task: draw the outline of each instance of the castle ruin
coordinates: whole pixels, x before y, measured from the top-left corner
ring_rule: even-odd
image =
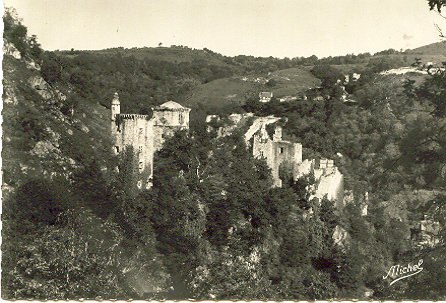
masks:
[[[152,109],[154,115],[126,114],[121,114],[119,96],[115,93],[111,106],[111,130],[114,153],[120,156],[122,163],[121,167],[128,170],[129,177],[134,188],[133,193],[152,187],[154,154],[163,147],[163,143],[177,131],[189,129],[189,114],[192,109],[186,108],[175,102],[170,101]],[[296,180],[303,176],[313,174],[317,183],[313,186],[314,196],[320,199],[325,197],[335,202],[337,208],[341,208],[343,204],[343,176],[332,160],[326,159],[311,159],[302,160],[302,144],[283,140],[282,135],[282,127],[283,119],[271,116],[265,117],[256,117],[251,114],[240,115],[235,113],[229,117],[233,123],[230,133],[239,125],[253,121],[245,135],[245,142],[252,150],[253,156],[257,158],[264,158],[272,172],[273,186],[278,187],[282,186],[280,170],[283,163],[291,167],[293,179]],[[222,135],[229,133],[221,127],[218,132]],[[207,122],[218,117],[208,117]]]
[[[157,107],[152,108],[153,116],[136,114],[121,114],[119,97],[116,92],[111,104],[111,131],[114,153],[121,156],[121,160],[128,161],[125,164],[130,171],[131,176],[133,180],[132,184],[136,185],[135,191],[152,188],[153,174],[153,160],[155,152],[161,149],[165,140],[179,130],[189,130],[189,113],[191,109],[186,108],[175,102],[169,101]]]
[[[282,183],[280,172],[282,164],[286,165],[291,169],[292,177],[295,181],[304,176],[313,175],[316,183],[309,190],[313,191],[312,197],[317,197],[320,201],[325,197],[335,203],[336,208],[341,209],[343,206],[343,194],[344,190],[343,175],[335,165],[333,160],[329,159],[309,159],[303,160],[302,155],[302,144],[283,140],[282,133],[283,119],[274,116],[262,117],[256,117],[251,114],[231,114],[228,119],[234,124],[226,127],[221,127],[216,130],[218,134],[224,136],[231,132],[238,126],[252,122],[248,130],[245,134],[245,139],[246,145],[252,149],[253,156],[257,158],[264,158],[272,173],[273,183],[273,187],[281,187]],[[208,116],[207,122],[217,119],[218,121],[218,116]],[[208,127],[208,131],[212,131],[212,127]]]
[[[273,186],[278,187],[282,187],[282,181],[279,175],[279,169],[282,163],[286,162],[291,164],[302,162],[302,145],[299,143],[294,143],[282,139],[282,128],[279,124],[281,119],[276,117],[268,116],[270,117],[260,117],[255,120],[245,135],[245,142],[252,147],[253,156],[257,158],[264,158],[272,171],[273,182]],[[273,134],[269,134],[267,130],[268,125],[272,125]]]

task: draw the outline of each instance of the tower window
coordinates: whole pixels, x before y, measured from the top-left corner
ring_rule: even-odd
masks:
[[[143,128],[139,128],[139,134],[143,134]]]
[[[119,146],[115,146],[115,152],[118,153],[120,152],[120,150]]]
[[[146,185],[146,189],[150,189],[153,185],[152,180],[153,179],[149,178],[148,177]]]
[[[141,153],[142,153],[143,149],[143,146],[139,146],[138,148],[138,152]]]
[[[184,117],[182,113],[180,113],[179,116],[179,124],[183,124],[184,122]]]
[[[144,164],[141,160],[139,163],[139,172],[141,173],[143,171],[144,167]]]
[[[261,149],[260,151],[260,156],[263,157],[264,157],[264,153]]]
[[[281,146],[279,150],[280,154],[283,154],[284,152],[284,148],[282,147]]]

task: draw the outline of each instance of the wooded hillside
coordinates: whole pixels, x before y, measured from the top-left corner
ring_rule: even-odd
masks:
[[[3,59],[4,78],[3,131],[2,298],[7,299],[64,300],[68,299],[277,300],[373,299],[380,300],[442,300],[446,299],[446,113],[446,72],[440,66],[427,69],[422,61],[409,62],[408,52],[389,50],[374,54],[349,55],[330,58],[256,58],[249,56],[226,57],[208,50],[192,50],[185,47],[47,52],[41,49],[36,37],[30,37],[13,10],[8,9],[4,17],[4,39],[8,50]],[[283,133],[287,139],[302,143],[305,158],[332,158],[345,177],[345,208],[335,210],[332,201],[313,199],[310,187],[315,180],[311,175],[295,180],[285,177],[283,188],[271,188],[271,173],[264,159],[255,159],[245,144],[243,128],[225,137],[206,131],[205,116],[210,113],[226,116],[234,112],[251,112],[258,116],[272,115],[287,118]],[[172,99],[185,101],[200,97],[192,108],[190,131],[176,133],[155,156],[153,187],[135,197],[128,194],[128,171],[115,169],[119,164],[118,158],[112,155],[109,134],[110,103],[114,92],[119,92],[123,111],[150,114],[150,107]],[[393,265],[414,263],[423,258],[423,272],[392,285],[383,278]],[[258,91],[276,90],[297,98],[281,103],[276,94],[267,104],[258,101]],[[420,72],[384,75],[379,72],[413,64]],[[419,238],[422,222],[434,227],[429,242]],[[247,81],[258,78],[266,79],[264,83]]]

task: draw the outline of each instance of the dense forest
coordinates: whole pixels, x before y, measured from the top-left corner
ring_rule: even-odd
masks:
[[[273,115],[286,118],[285,136],[303,144],[305,158],[332,158],[345,176],[345,191],[350,198],[342,210],[334,209],[332,201],[311,199],[312,176],[286,182],[282,188],[271,188],[271,173],[264,160],[253,157],[242,138],[246,129],[239,129],[225,138],[206,132],[205,116],[215,110],[202,104],[193,110],[190,132],[177,132],[155,156],[154,186],[135,197],[129,194],[128,171],[122,170],[115,174],[106,173],[118,160],[100,149],[96,140],[82,139],[80,134],[66,135],[59,151],[73,158],[74,163],[64,174],[23,176],[6,165],[3,169],[4,183],[13,190],[4,195],[2,221],[2,298],[7,299],[121,299],[318,300],[323,299],[446,300],[446,73],[444,68],[432,68],[422,77],[378,74],[382,71],[410,64],[393,49],[373,55],[363,54],[319,59],[315,56],[294,59],[256,58],[249,56],[226,57],[206,49],[201,51],[181,47],[184,51],[204,53],[213,59],[175,62],[127,56],[125,50],[118,48],[102,52],[72,51],[47,52],[42,50],[35,36],[28,37],[26,28],[10,8],[4,16],[4,40],[20,52],[21,60],[5,55],[6,68],[13,66],[18,78],[26,76],[20,64],[33,61],[40,65],[39,74],[52,90],[61,92],[67,96],[46,101],[32,93],[25,81],[17,80],[25,107],[17,110],[17,121],[2,125],[9,140],[4,139],[3,159],[11,155],[10,150],[18,150],[25,155],[52,136],[47,123],[38,113],[49,112],[68,125],[75,125],[88,104],[109,108],[113,92],[118,91],[123,101],[123,111],[150,114],[150,108],[171,99],[177,100],[197,85],[236,75],[265,75],[273,71],[305,65],[322,84],[319,88],[307,92],[308,97],[282,103],[274,98],[266,104],[248,96],[246,102],[221,109],[220,114],[251,112],[259,116]],[[414,263],[422,258],[424,271],[392,285],[383,278],[392,265]],[[412,236],[413,225],[423,219],[437,222],[438,227],[433,245],[420,245]],[[360,64],[360,79],[346,81],[341,64]],[[441,12],[445,2],[430,0],[430,7]],[[335,242],[334,233],[344,230],[347,236],[342,242]],[[355,102],[344,103],[345,90]],[[4,80],[9,88],[11,76],[8,69]],[[364,203],[368,206],[367,215],[362,214]],[[4,115],[10,111],[5,102]]]

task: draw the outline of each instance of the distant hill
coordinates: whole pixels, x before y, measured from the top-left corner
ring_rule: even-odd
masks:
[[[228,64],[223,61],[224,57],[221,55],[206,49],[202,50],[179,46],[173,46],[169,47],[160,47],[126,48],[120,47],[101,50],[81,51],[62,51],[59,53],[66,55],[75,55],[81,53],[88,53],[107,56],[116,56],[129,57],[134,56],[136,59],[141,60],[145,59],[172,62],[174,63],[189,62],[204,60],[209,64],[213,64],[219,66],[227,66]]]
[[[391,49],[379,52],[374,55],[369,54],[349,55],[323,58],[319,59],[314,56],[306,58],[281,59],[270,57],[239,56],[233,57],[224,56],[208,49],[194,49],[184,46],[129,48],[122,47],[93,51],[81,51],[75,50],[54,52],[60,59],[54,59],[55,64],[59,64],[69,79],[78,89],[78,94],[92,100],[97,100],[105,96],[101,103],[107,107],[111,95],[118,90],[123,101],[123,107],[129,109],[133,108],[137,111],[146,109],[169,100],[173,100],[194,108],[199,104],[209,107],[220,108],[232,104],[243,105],[248,98],[256,97],[260,91],[270,91],[278,98],[285,96],[294,96],[308,89],[320,85],[320,81],[309,72],[316,65],[327,64],[333,66],[344,74],[371,72],[375,73],[411,65],[419,57],[422,63],[432,62],[437,65],[446,60],[446,42],[438,42],[415,49],[402,52]],[[91,86],[91,94],[87,95],[83,85],[76,84],[78,72],[89,79],[84,82]],[[98,97],[94,94],[101,91]]]
[[[403,55],[405,55],[411,62],[415,62],[415,58],[420,58],[422,63],[431,62],[435,64],[440,64],[446,61],[446,41],[443,41],[416,48],[415,49],[406,51]]]
[[[433,43],[425,46],[419,47],[409,51],[409,53],[419,54],[428,55],[435,55],[446,56],[446,41],[440,41],[442,42]]]
[[[243,105],[245,102],[247,97],[257,94],[262,90],[260,84],[249,81],[244,81],[238,78],[226,78],[215,80],[209,83],[203,84],[196,87],[184,97],[181,103],[187,106],[196,107],[200,104],[212,108],[220,108],[232,104],[236,104]]]
[[[291,68],[273,72],[265,76],[256,75],[240,76],[215,80],[211,82],[196,87],[183,98],[183,103],[188,106],[195,107],[200,104],[213,108],[220,108],[232,104],[243,105],[247,99],[252,97],[257,98],[260,91],[271,91],[277,98],[290,95],[295,95],[320,85],[321,81],[313,76],[310,72],[300,68]],[[268,80],[275,84],[267,84]]]
[[[290,95],[295,95],[299,93],[315,87],[321,84],[321,81],[313,76],[310,72],[300,68],[292,68],[290,69],[281,70],[271,73],[269,76],[270,78],[275,80],[276,84],[271,90],[275,97],[280,97]]]

